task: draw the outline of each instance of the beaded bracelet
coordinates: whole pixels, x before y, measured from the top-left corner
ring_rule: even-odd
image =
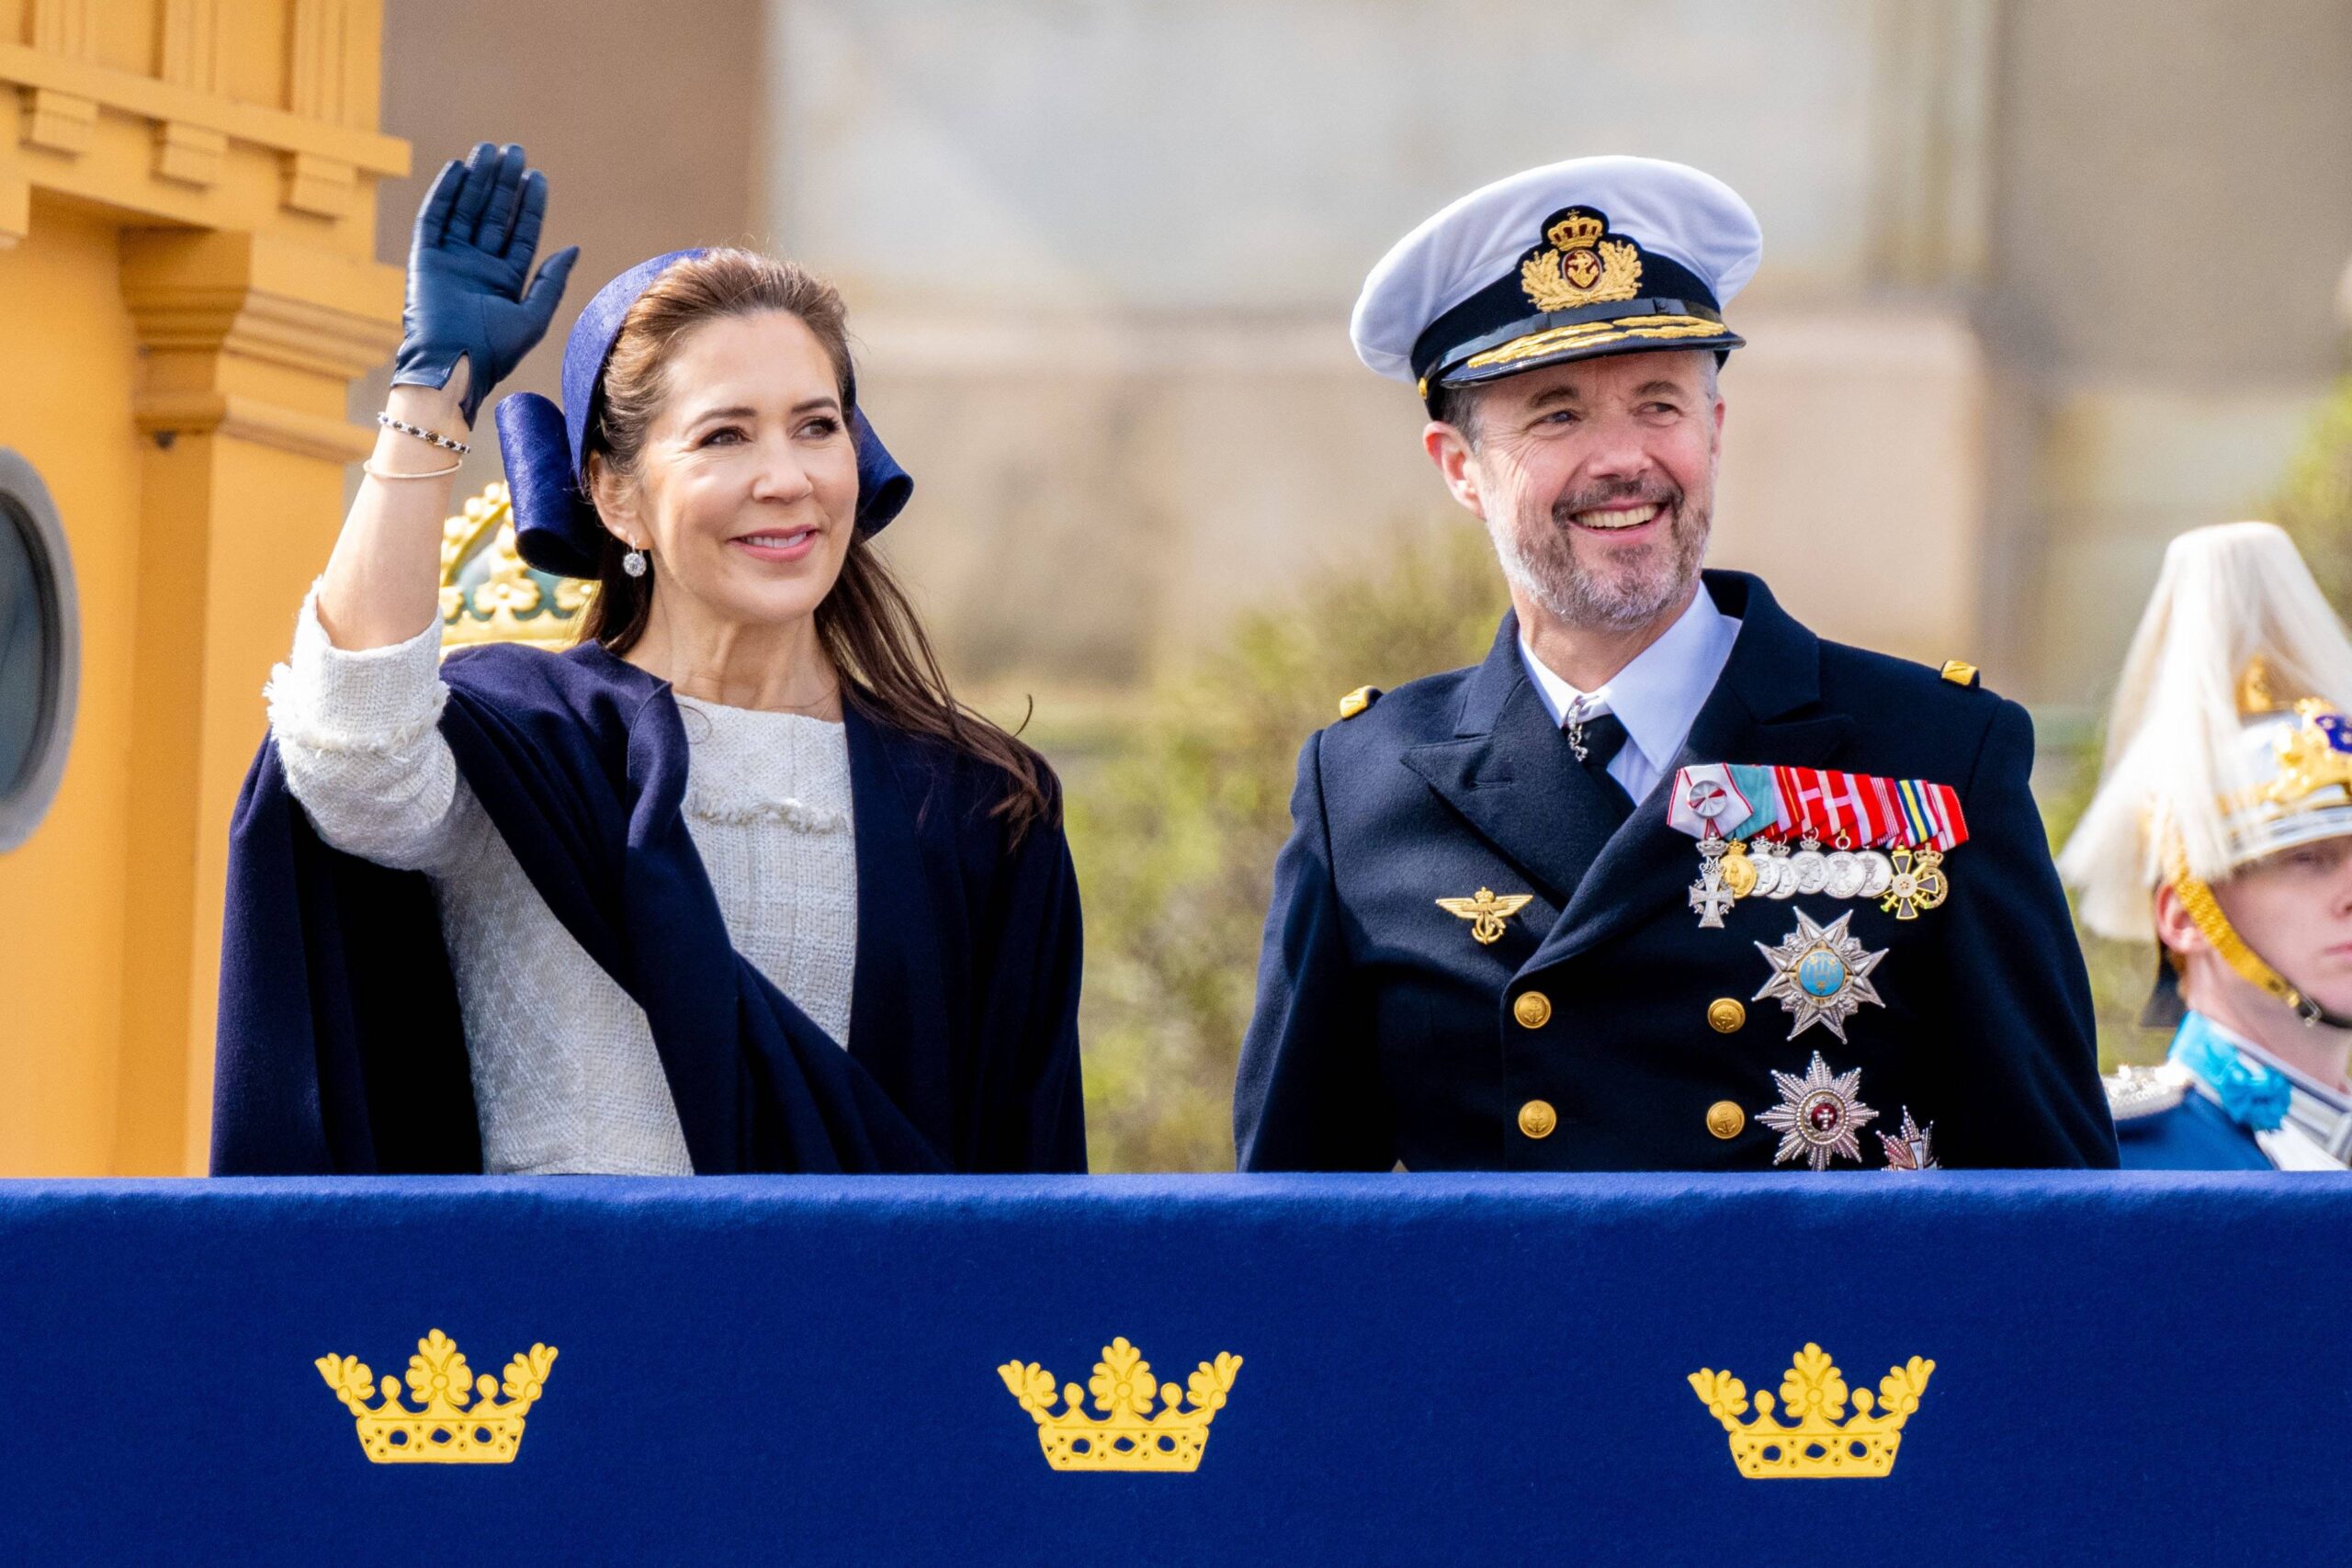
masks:
[[[448,438],[430,430],[405,423],[395,418],[388,412],[379,412],[377,417],[379,425],[423,440],[436,447],[450,451],[463,457],[472,450],[469,445]]]

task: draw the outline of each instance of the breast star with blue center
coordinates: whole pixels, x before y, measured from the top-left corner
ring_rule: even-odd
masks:
[[[1885,950],[1869,952],[1847,931],[1852,913],[1849,909],[1826,927],[1820,926],[1800,908],[1795,910],[1799,927],[1777,946],[1755,943],[1775,973],[1751,1000],[1777,998],[1794,1018],[1789,1037],[1792,1041],[1815,1023],[1822,1023],[1842,1042],[1846,1039],[1844,1023],[1864,1003],[1884,1005],[1868,976],[1886,954]]]
[[[1859,1098],[1860,1068],[1834,1075],[1815,1051],[1803,1077],[1775,1070],[1772,1075],[1782,1102],[1759,1113],[1758,1122],[1782,1134],[1773,1164],[1790,1163],[1802,1155],[1813,1171],[1826,1170],[1833,1155],[1861,1162],[1858,1134],[1862,1126],[1879,1115]]]

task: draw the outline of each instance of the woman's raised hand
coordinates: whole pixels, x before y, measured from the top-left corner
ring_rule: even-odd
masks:
[[[482,400],[545,334],[578,253],[576,245],[555,253],[531,276],[548,193],[544,174],[527,169],[522,147],[482,142],[465,162],[449,162],[435,181],[418,213],[408,266],[403,339],[396,356],[392,384],[445,388],[461,358],[469,367],[459,408],[469,426]]]

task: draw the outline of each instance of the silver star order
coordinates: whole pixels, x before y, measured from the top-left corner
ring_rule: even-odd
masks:
[[[1867,976],[1886,955],[1886,950],[1867,953],[1847,929],[1853,911],[1848,910],[1826,928],[1817,924],[1800,908],[1795,910],[1799,928],[1776,947],[1754,943],[1775,971],[1772,978],[1749,999],[1778,998],[1794,1017],[1789,1038],[1793,1039],[1815,1022],[1823,1023],[1842,1042],[1846,1039],[1844,1022],[1865,1002],[1884,1005]],[[1825,996],[1806,990],[1800,976],[1804,964],[1817,953],[1834,961],[1842,971],[1838,986]]]
[[[1883,1131],[1875,1134],[1883,1145],[1889,1170],[1921,1170],[1939,1168],[1932,1150],[1933,1122],[1923,1132],[1905,1105],[1899,1133],[1891,1134]]]
[[[1791,1162],[1802,1154],[1813,1171],[1826,1170],[1833,1155],[1860,1162],[1861,1156],[1857,1132],[1879,1114],[1859,1100],[1859,1068],[1833,1076],[1816,1051],[1803,1078],[1777,1071],[1771,1073],[1783,1102],[1758,1114],[1759,1122],[1783,1134],[1774,1157],[1775,1165]]]

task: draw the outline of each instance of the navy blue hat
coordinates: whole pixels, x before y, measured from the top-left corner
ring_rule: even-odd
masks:
[[[499,401],[494,414],[508,478],[518,552],[529,565],[563,576],[595,579],[606,533],[586,492],[585,447],[588,417],[607,360],[629,310],[658,276],[677,262],[704,255],[702,249],[687,249],[649,259],[624,272],[602,288],[580,315],[567,341],[561,373],[562,409],[536,393],[514,393]],[[854,525],[866,534],[877,533],[899,514],[911,495],[912,479],[895,462],[861,411],[852,416],[860,479]]]

